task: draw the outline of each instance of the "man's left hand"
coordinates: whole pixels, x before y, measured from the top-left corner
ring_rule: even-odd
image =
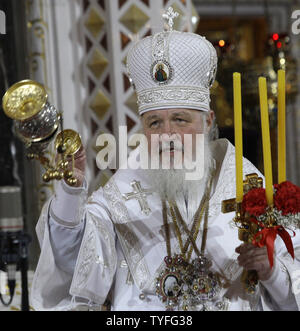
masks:
[[[260,248],[248,243],[247,244],[243,244],[236,248],[236,252],[240,254],[237,260],[240,266],[247,270],[257,270],[259,280],[263,281],[268,280],[271,276],[273,271],[270,267],[270,265],[267,252],[267,248],[265,247]]]

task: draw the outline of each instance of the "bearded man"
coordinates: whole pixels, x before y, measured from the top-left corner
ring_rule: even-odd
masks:
[[[209,90],[215,79],[217,60],[215,49],[205,38],[195,34],[172,31],[165,31],[137,42],[129,52],[127,61],[130,78],[136,90],[143,129],[148,142],[149,154],[158,146],[157,157],[160,165],[159,169],[119,169],[106,185],[95,192],[87,199],[87,186],[84,178],[85,154],[83,149],[76,155],[75,171],[79,187],[70,187],[64,182],[59,183],[54,197],[45,205],[37,226],[37,232],[41,247],[41,254],[32,286],[31,303],[36,310],[67,310],[89,308],[96,309],[109,300],[111,310],[298,310],[300,302],[295,275],[300,268],[299,257],[299,232],[293,239],[295,254],[294,261],[289,257],[280,239],[275,242],[274,267],[270,268],[266,249],[239,242],[236,228],[233,224],[234,213],[221,214],[221,201],[235,197],[235,149],[226,139],[214,140],[214,115],[209,106],[210,101]],[[259,281],[253,294],[246,292],[241,281],[242,270],[256,270]],[[201,176],[186,179],[191,173],[190,168],[183,166],[183,158],[189,164],[201,162]],[[244,159],[244,174],[260,173],[248,160]],[[130,153],[129,160],[137,160],[142,155],[141,147]],[[157,79],[157,68],[164,71],[164,79]],[[164,160],[169,158],[170,168],[163,167]]]

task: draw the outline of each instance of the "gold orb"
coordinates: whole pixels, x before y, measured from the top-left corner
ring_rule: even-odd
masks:
[[[49,172],[48,174],[47,172],[42,176],[44,177],[42,177],[44,182],[49,182],[50,180]]]
[[[55,178],[57,180],[61,180],[64,176],[63,172],[59,171],[58,170]]]
[[[77,179],[75,178],[69,178],[68,177],[67,182],[70,186],[75,186],[77,183]]]
[[[63,161],[61,165],[62,169],[68,169],[69,163],[68,161],[64,161],[64,163]]]
[[[73,171],[68,170],[64,172],[64,178],[68,179],[72,177],[73,175]]]

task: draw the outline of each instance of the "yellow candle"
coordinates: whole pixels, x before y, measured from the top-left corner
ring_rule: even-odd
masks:
[[[285,70],[279,70],[278,73],[278,183],[282,183],[282,182],[286,181],[286,118],[285,97],[286,90],[285,87]]]
[[[267,83],[265,77],[259,77],[259,92],[260,100],[261,120],[262,136],[263,148],[264,170],[265,180],[266,198],[269,206],[273,205],[273,186],[272,171],[271,148],[270,140],[269,119],[268,107],[267,92]]]
[[[234,120],[235,142],[235,146],[236,168],[236,202],[242,202],[243,198],[243,150],[242,127],[242,114],[241,91],[241,77],[240,73],[235,72],[233,75],[234,107]]]

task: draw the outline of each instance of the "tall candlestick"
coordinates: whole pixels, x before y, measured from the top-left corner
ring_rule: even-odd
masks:
[[[278,182],[279,184],[286,181],[286,117],[285,96],[286,91],[285,86],[285,70],[279,70],[278,73]]]
[[[262,134],[263,150],[264,168],[265,182],[266,196],[267,202],[269,206],[273,205],[273,187],[272,170],[271,147],[270,141],[269,118],[268,106],[267,91],[267,82],[265,77],[259,77],[259,93],[260,99],[261,121]]]
[[[233,75],[233,81],[234,87],[233,85],[234,97],[234,120],[235,142],[235,147],[236,169],[236,202],[242,202],[243,198],[243,150],[242,127],[242,114],[241,91],[241,77],[240,73],[235,72]]]

